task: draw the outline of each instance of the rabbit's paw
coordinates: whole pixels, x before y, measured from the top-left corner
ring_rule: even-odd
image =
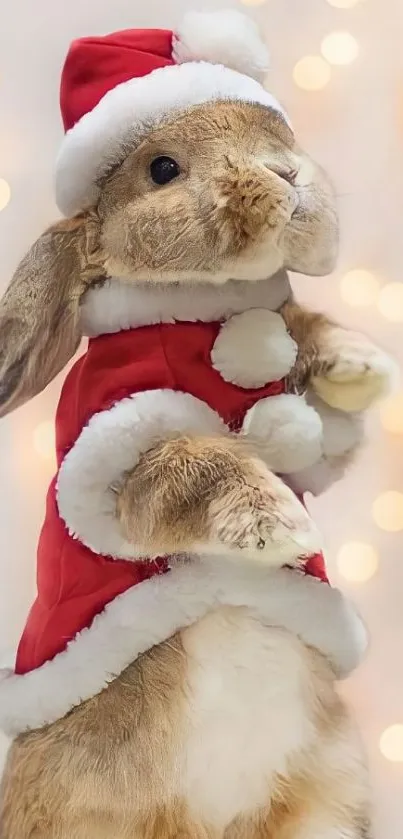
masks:
[[[364,335],[339,328],[334,328],[327,331],[325,340],[320,348],[318,360],[318,372],[312,379],[312,386],[321,399],[331,407],[347,412],[356,412],[365,410],[377,400],[388,393],[396,374],[396,367],[392,359],[383,351],[370,342]]]
[[[321,548],[321,541],[317,530],[305,509],[293,493],[280,479],[259,463],[254,474],[242,483],[230,487],[211,503],[209,510],[210,534],[210,546],[217,545],[221,554],[224,548],[241,552],[253,559],[280,566],[285,563],[298,564]]]

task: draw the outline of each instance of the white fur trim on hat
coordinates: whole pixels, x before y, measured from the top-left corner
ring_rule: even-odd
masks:
[[[223,65],[260,80],[269,67],[269,52],[261,36],[257,25],[252,19],[238,11],[230,9],[226,9],[215,12],[191,12],[186,15],[173,40],[173,57],[178,64],[190,61],[201,60]]]
[[[287,116],[275,98],[253,79],[221,65],[204,62],[192,62],[157,69],[144,77],[132,79],[116,86],[103,97],[93,110],[83,116],[64,138],[56,165],[56,201],[62,213],[68,216],[96,203],[99,193],[99,180],[115,165],[124,159],[127,149],[134,146],[151,129],[173,119],[177,113],[182,112],[193,106],[209,102],[228,101],[240,101],[259,104],[278,112],[288,122]]]
[[[99,412],[92,417],[62,462],[58,475],[57,496],[59,512],[71,534],[96,553],[120,558],[131,559],[144,555],[138,547],[126,541],[120,529],[116,514],[116,495],[111,488],[122,479],[122,475],[136,465],[141,455],[162,439],[168,439],[184,433],[191,434],[226,434],[227,430],[220,417],[202,401],[188,394],[167,390],[146,391],[126,398],[114,405],[111,409]]]
[[[268,383],[281,380],[289,373],[295,362],[297,354],[297,345],[288,333],[284,320],[279,314],[263,308],[246,311],[230,318],[223,324],[214,344],[211,354],[213,366],[221,375],[224,380],[246,388],[258,388]]]
[[[338,590],[296,571],[279,570],[274,571],[253,563],[237,563],[205,558],[174,566],[171,571],[132,587],[112,601],[93,621],[90,627],[81,631],[65,650],[43,665],[24,675],[16,675],[4,670],[0,682],[0,728],[10,736],[54,722],[76,706],[98,693],[141,654],[197,621],[212,609],[225,605],[247,607],[258,620],[269,626],[283,627],[301,638],[307,645],[318,648],[330,659],[338,677],[345,677],[359,664],[367,645],[367,635],[362,622],[352,606]]]
[[[304,397],[291,394],[283,394],[262,399],[251,408],[246,415],[243,426],[243,431],[251,440],[256,441],[259,448],[259,453],[275,472],[286,474],[300,470],[314,463],[320,459],[322,452],[322,435],[323,431],[321,418],[315,409],[306,403]]]

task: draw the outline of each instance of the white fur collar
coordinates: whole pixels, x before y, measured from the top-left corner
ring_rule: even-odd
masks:
[[[81,309],[81,325],[83,334],[89,337],[157,323],[167,323],[177,321],[202,321],[207,322],[225,320],[232,316],[254,308],[264,308],[276,312],[290,296],[291,290],[287,273],[282,269],[272,277],[262,281],[228,281],[223,285],[204,284],[171,284],[132,283],[116,278],[111,278],[103,286],[91,289],[84,297]]]

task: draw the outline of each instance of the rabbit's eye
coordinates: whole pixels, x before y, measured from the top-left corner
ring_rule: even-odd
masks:
[[[151,177],[155,184],[162,186],[165,185],[180,175],[180,168],[177,162],[173,159],[167,156],[160,156],[153,160],[150,166],[150,171]]]

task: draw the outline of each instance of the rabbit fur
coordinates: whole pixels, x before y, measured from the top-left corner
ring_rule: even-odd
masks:
[[[100,182],[98,203],[71,219],[61,220],[42,235],[19,266],[1,304],[0,406],[3,416],[40,392],[75,354],[83,335],[136,325],[143,306],[162,300],[151,315],[157,322],[205,306],[241,314],[243,295],[270,295],[270,279],[286,290],[277,307],[299,351],[287,382],[289,391],[304,392],[323,418],[346,423],[347,446],[322,452],[315,476],[290,471],[286,481],[300,491],[310,483],[319,490],[341,474],[361,440],[361,413],[386,390],[390,372],[390,360],[364,336],[350,333],[321,315],[301,309],[289,289],[286,270],[322,276],[334,268],[339,230],[333,190],[324,171],[299,148],[287,124],[274,112],[254,104],[222,102],[195,107],[143,135]],[[256,614],[247,606],[222,604],[137,658],[101,692],[50,725],[17,735],[11,747],[1,789],[1,839],[151,839],[185,836],[219,839],[372,839],[366,763],[355,727],[336,690],[337,669],[303,631],[298,634],[278,619]],[[275,569],[284,562],[280,547],[286,531],[295,537],[315,531],[299,501],[273,472],[277,471],[256,436],[186,434],[156,441],[114,488],[117,520],[129,543],[135,536],[153,552],[184,553],[212,549],[207,564],[224,568],[228,585],[239,563],[254,563],[262,528],[273,537],[272,552],[262,552],[254,573],[259,574],[264,562]],[[168,155],[179,163],[181,175],[165,188],[156,188],[148,176],[150,163],[158,154]]]

